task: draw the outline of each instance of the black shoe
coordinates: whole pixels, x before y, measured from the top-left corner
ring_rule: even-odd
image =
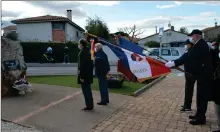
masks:
[[[219,130],[211,131],[214,132],[220,132],[220,128]]]
[[[101,102],[96,103],[99,105],[107,105],[107,103]]]
[[[183,107],[179,110],[182,111],[191,111],[191,108],[185,108]]]
[[[93,107],[91,108],[86,107],[81,110],[93,110]]]
[[[190,114],[189,119],[196,119],[196,116],[191,115]]]
[[[188,122],[192,125],[202,125],[206,124],[206,120],[197,120],[195,119]]]

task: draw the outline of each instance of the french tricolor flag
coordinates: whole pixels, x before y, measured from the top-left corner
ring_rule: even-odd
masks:
[[[119,59],[118,66],[118,71],[122,73],[128,80],[133,80],[134,77],[136,77],[138,82],[143,82],[146,80],[169,74],[171,72],[169,68],[165,67],[164,64],[156,60],[152,59],[149,57],[142,55],[136,53],[120,47],[109,42],[101,38],[99,38],[102,44],[108,46],[116,55]]]

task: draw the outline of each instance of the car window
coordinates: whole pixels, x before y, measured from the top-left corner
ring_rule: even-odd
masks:
[[[151,49],[151,54],[150,52],[149,56],[159,56],[159,49],[153,49],[152,51]]]
[[[179,51],[177,50],[172,49],[172,56],[179,56]]]
[[[162,49],[161,54],[164,56],[171,56],[171,53],[169,49]]]

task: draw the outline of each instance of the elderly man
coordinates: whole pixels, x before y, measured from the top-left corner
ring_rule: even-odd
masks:
[[[188,36],[192,37],[191,38],[191,40],[194,44],[195,45],[191,52],[189,54],[192,59],[193,60],[191,65],[193,69],[193,74],[196,78],[197,82],[197,110],[195,116],[189,116],[190,119],[192,119],[189,124],[196,125],[206,124],[206,114],[208,102],[209,98],[210,100],[211,92],[210,87],[213,70],[212,61],[212,54],[209,47],[207,43],[202,37],[202,32],[199,30],[193,30]]]
[[[82,110],[92,110],[94,106],[93,102],[93,98],[91,89],[91,85],[93,82],[93,61],[91,60],[91,56],[89,48],[87,46],[87,41],[85,39],[81,39],[80,38],[78,47],[80,50],[78,57],[78,84],[81,84],[82,90],[85,99],[86,107]]]
[[[191,72],[193,76],[197,82],[197,110],[195,116],[189,116],[190,119],[192,119],[189,123],[193,125],[199,125],[206,124],[206,114],[208,102],[210,100],[211,96],[211,89],[210,89],[212,78],[213,69],[212,64],[212,55],[211,50],[208,45],[206,41],[202,38],[202,32],[199,30],[196,29],[192,31],[188,36],[190,36],[190,40],[193,44],[194,42],[194,47],[192,49],[188,54],[189,55],[189,59],[191,59],[190,67],[192,68],[192,72]],[[168,62],[172,64],[175,62]]]
[[[107,105],[107,103],[109,103],[108,85],[107,79],[107,75],[110,70],[110,66],[108,61],[108,57],[107,56],[102,49],[102,44],[98,43],[96,44],[95,45],[95,73],[98,79],[100,92],[101,96],[101,101],[96,104],[101,105]]]

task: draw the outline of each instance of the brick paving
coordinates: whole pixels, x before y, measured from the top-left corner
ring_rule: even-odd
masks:
[[[196,109],[195,93],[194,92],[193,104],[192,109],[193,107],[193,112],[180,112],[180,107],[183,103],[184,93],[184,77],[170,76],[162,81],[151,88],[138,97],[132,100],[127,103],[116,112],[93,128],[90,132],[209,132],[216,128],[216,121],[214,109],[214,103],[212,102],[209,103],[207,114],[207,124],[205,125],[194,126],[189,124],[188,116],[194,114]]]

